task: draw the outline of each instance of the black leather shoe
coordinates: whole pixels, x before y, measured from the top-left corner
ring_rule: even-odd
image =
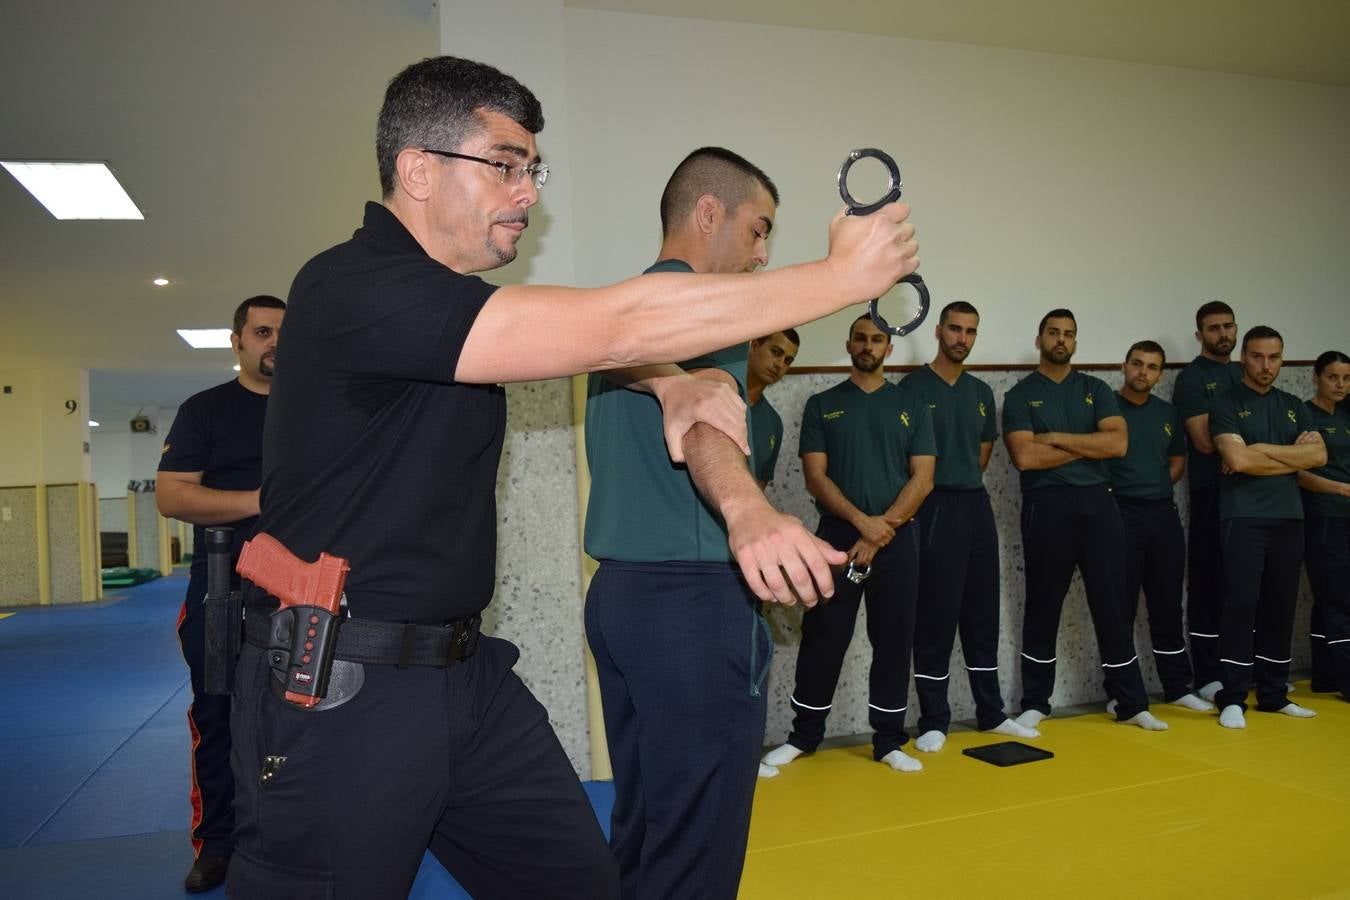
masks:
[[[229,861],[228,857],[207,856],[203,855],[197,859],[184,880],[184,888],[191,893],[200,893],[212,890],[222,884],[225,880]]]

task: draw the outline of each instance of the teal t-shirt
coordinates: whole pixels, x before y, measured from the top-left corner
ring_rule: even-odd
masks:
[[[909,481],[909,461],[912,456],[937,455],[928,407],[912,392],[902,391],[898,385],[888,382],[870,394],[849,380],[809,398],[804,409],[798,455],[820,451],[827,455],[827,474],[849,501],[868,516],[882,515]],[[816,506],[822,514],[829,514],[818,501]]]
[[[914,391],[927,406],[931,418],[937,452],[935,487],[962,490],[983,488],[983,471],[980,465],[981,444],[994,442],[998,436],[993,393],[988,384],[964,371],[954,384],[950,384],[926,365],[907,375],[900,383],[902,391]]]
[[[1210,435],[1214,439],[1223,434],[1239,434],[1247,445],[1259,443],[1293,445],[1300,433],[1312,429],[1312,421],[1305,404],[1287,392],[1274,388],[1261,395],[1242,382],[1215,398],[1209,413]],[[1276,518],[1303,519],[1304,513],[1295,473],[1263,476],[1234,473],[1219,475],[1221,521],[1236,518]]]
[[[699,494],[685,465],[672,463],[665,445],[660,404],[651,395],[621,388],[601,375],[589,376],[585,420],[585,438],[591,481],[584,536],[585,551],[595,559],[634,562],[731,562],[725,525]],[[733,375],[744,400],[749,345],[745,343],[681,364],[685,369],[720,368]],[[662,260],[645,271],[693,271],[681,260]]]
[[[1327,448],[1327,464],[1320,468],[1309,470],[1311,474],[1343,483],[1350,483],[1350,405],[1343,403],[1337,406],[1332,413],[1327,413],[1308,400],[1306,406],[1313,428],[1321,433]],[[1303,490],[1302,495],[1305,513],[1309,517],[1350,518],[1350,498],[1319,492]]]
[[[772,482],[783,436],[783,426],[781,418],[770,402],[762,394],[759,402],[749,407],[752,436],[752,469],[757,479],[763,482]]]
[[[1215,362],[1203,356],[1198,356],[1179,372],[1174,384],[1172,400],[1183,422],[1194,417],[1207,414],[1215,397],[1238,384],[1242,378],[1242,366],[1234,362]],[[1218,483],[1221,460],[1217,453],[1206,454],[1189,443],[1188,448],[1187,475],[1190,489],[1213,487]]]
[[[1118,394],[1120,411],[1128,426],[1128,448],[1125,457],[1107,460],[1114,494],[1129,498],[1155,500],[1173,498],[1168,458],[1186,455],[1187,444],[1180,416],[1175,406],[1150,394],[1143,404],[1138,405]]]
[[[1063,382],[1057,383],[1036,370],[1012,387],[1005,396],[1003,411],[1003,430],[1005,435],[1017,431],[1030,431],[1037,434],[1051,432],[1086,434],[1095,432],[1103,419],[1120,415],[1116,394],[1100,379],[1073,369]],[[1020,472],[1022,491],[1055,486],[1086,486],[1109,483],[1110,477],[1105,460],[1078,459],[1052,469]]]

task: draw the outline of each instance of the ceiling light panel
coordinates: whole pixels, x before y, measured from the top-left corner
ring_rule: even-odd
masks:
[[[229,328],[221,329],[177,329],[178,335],[194,349],[232,349],[230,338],[232,333]]]
[[[144,216],[104,162],[66,162],[0,161],[3,167],[58,220],[143,220]]]

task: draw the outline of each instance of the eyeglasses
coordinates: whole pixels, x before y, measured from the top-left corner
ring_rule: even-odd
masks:
[[[533,163],[526,165],[514,165],[506,162],[453,152],[424,148],[424,152],[428,152],[439,156],[476,162],[491,166],[497,170],[499,175],[499,184],[517,184],[529,175],[536,189],[542,189],[546,182],[549,174],[549,167],[541,163]]]

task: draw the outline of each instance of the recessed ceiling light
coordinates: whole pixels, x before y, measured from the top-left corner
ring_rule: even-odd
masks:
[[[104,162],[62,162],[0,161],[0,165],[8,171],[58,220],[114,219],[126,220],[144,220],[143,215]]]
[[[169,285],[171,283],[168,278],[158,277],[152,280],[152,284],[160,287]]]
[[[177,329],[178,335],[194,349],[231,349],[230,337],[232,332],[227,327],[218,329]]]
[[[93,420],[88,420],[88,427],[99,427],[100,423]]]
[[[236,364],[232,367],[233,371],[237,372],[241,371],[241,368],[239,364]]]

